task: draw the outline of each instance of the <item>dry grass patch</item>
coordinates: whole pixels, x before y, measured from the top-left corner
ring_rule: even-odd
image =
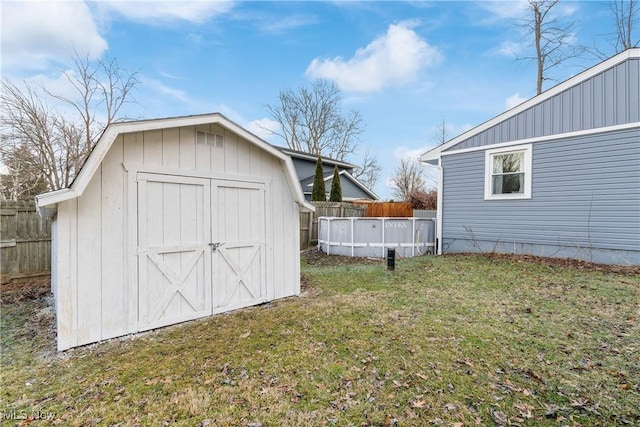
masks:
[[[423,257],[399,261],[395,272],[386,272],[384,263],[367,260],[349,260],[312,253],[303,265],[305,288],[303,296],[196,321],[125,339],[111,341],[58,354],[51,353],[51,326],[42,325],[32,314],[46,310],[46,301],[40,297],[2,304],[2,376],[0,386],[0,410],[10,414],[53,414],[50,420],[32,423],[60,425],[302,425],[632,425],[640,423],[640,279],[634,271],[597,269],[508,257],[459,256],[455,257]]]

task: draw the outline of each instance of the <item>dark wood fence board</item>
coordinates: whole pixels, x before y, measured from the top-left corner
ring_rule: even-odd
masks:
[[[41,218],[33,204],[22,205],[11,202],[1,202],[0,207],[0,283],[6,283],[14,279],[20,279],[50,274],[51,266],[51,218]]]
[[[316,208],[315,212],[304,211],[300,213],[300,248],[304,249],[316,244],[318,240],[318,218],[322,216],[337,217],[364,217],[365,207],[345,202],[311,202]]]

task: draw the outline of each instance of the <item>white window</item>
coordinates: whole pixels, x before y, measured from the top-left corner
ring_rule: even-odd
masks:
[[[526,199],[531,198],[531,145],[524,145],[491,150],[486,150],[485,161],[485,199],[489,200],[520,199]]]

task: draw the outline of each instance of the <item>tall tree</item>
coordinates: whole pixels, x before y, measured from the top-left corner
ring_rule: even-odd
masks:
[[[84,159],[84,144],[80,127],[64,118],[61,114],[48,107],[35,90],[28,85],[22,90],[8,80],[3,80],[0,94],[2,114],[0,121],[1,144],[0,151],[4,163],[11,169],[13,164],[21,166],[13,171],[27,173],[24,167],[30,167],[28,175],[45,176],[48,189],[54,190],[68,186]]]
[[[324,175],[321,157],[318,155],[314,177],[314,181],[312,191],[312,201],[326,201],[326,192],[324,179]]]
[[[331,185],[330,198],[329,200],[332,202],[342,202],[342,192],[339,171],[337,165],[334,166],[334,171]]]
[[[130,100],[132,92],[139,83],[135,73],[129,73],[119,67],[114,60],[93,62],[86,57],[76,55],[73,59],[75,69],[62,73],[73,89],[72,94],[64,95],[41,90],[27,83],[20,86],[3,78],[0,96],[1,105],[0,134],[0,154],[5,165],[30,165],[30,175],[44,177],[48,191],[68,187],[91,150],[105,126],[118,119],[122,106]],[[64,114],[49,105],[55,102],[61,102],[70,106],[76,114]]]
[[[84,150],[89,151],[106,126],[118,118],[120,110],[126,103],[131,102],[131,93],[139,83],[136,73],[130,73],[120,67],[114,59],[100,60],[92,64],[87,56],[77,54],[73,57],[74,71],[62,71],[63,75],[73,88],[75,96],[68,96],[47,92],[47,94],[71,106],[78,114],[79,124],[83,132]],[[105,118],[102,122],[99,117]]]
[[[311,86],[301,86],[297,90],[289,89],[280,91],[278,104],[265,104],[265,109],[278,124],[280,129],[265,129],[282,138],[290,149],[306,152],[315,155],[326,156],[341,161],[346,161],[357,153],[360,143],[359,139],[365,128],[361,115],[357,110],[344,111],[342,105],[342,94],[337,85],[326,80],[315,80]],[[373,186],[378,178],[380,169],[375,158],[370,151],[365,151],[365,157],[357,173],[368,181],[368,185]]]
[[[424,176],[424,172],[422,167],[416,160],[402,159],[400,163],[396,168],[393,176],[390,178],[392,185],[394,197],[403,201],[407,200],[410,194],[416,191],[425,191],[426,182]]]
[[[572,58],[579,56],[585,49],[573,43],[573,33],[574,21],[561,22],[553,13],[560,0],[528,0],[529,17],[521,21],[520,25],[525,31],[527,36],[532,38],[532,44],[535,50],[535,56],[522,57],[518,59],[532,59],[536,61],[537,74],[536,79],[536,93],[541,94],[544,80],[549,80],[548,71]]]
[[[283,139],[289,148],[317,155],[322,155],[343,161],[356,150],[359,144],[358,136],[365,130],[359,111],[351,110],[345,114],[342,110],[342,96],[340,90],[336,85],[325,80],[315,80],[311,87],[302,86],[296,91],[291,89],[280,91],[278,105],[266,105],[265,108],[280,125],[281,131],[269,130]]]

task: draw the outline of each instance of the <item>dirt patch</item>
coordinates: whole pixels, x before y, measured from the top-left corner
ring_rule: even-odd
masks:
[[[574,259],[544,257],[528,255],[516,255],[506,254],[491,253],[482,255],[489,259],[496,260],[523,262],[529,262],[551,267],[567,267],[574,268],[578,270],[611,273],[627,275],[640,275],[640,266],[609,265],[586,262]],[[473,254],[449,254],[444,256],[453,256],[457,257],[462,256],[476,256],[479,254]]]
[[[50,281],[49,279],[43,279],[41,280],[14,282],[6,284],[0,286],[0,303],[5,304],[9,304],[24,301],[29,301],[44,298],[49,296],[51,292]]]
[[[381,258],[355,257],[351,257],[336,255],[329,255],[315,248],[301,252],[301,258],[310,266],[328,267],[335,266],[352,265],[356,264],[360,265],[364,264],[373,265],[383,264],[387,261]]]
[[[56,357],[55,311],[53,297],[50,291],[49,279],[29,282],[16,282],[0,286],[0,305],[2,313],[2,337],[0,345],[3,349],[1,365],[6,366],[18,363],[23,359],[29,359],[33,356],[41,360],[49,360]]]
[[[522,262],[528,262],[551,267],[565,267],[574,268],[578,270],[619,274],[628,275],[640,275],[640,266],[610,265],[591,263],[573,259],[544,257],[528,255],[515,255],[507,254],[490,253],[480,255],[489,259],[499,261]],[[385,258],[350,257],[337,255],[329,255],[314,248],[301,252],[301,258],[310,266],[326,267],[359,264],[366,264],[375,265],[387,263]],[[444,257],[479,256],[477,253],[457,253],[455,254],[445,254]]]

